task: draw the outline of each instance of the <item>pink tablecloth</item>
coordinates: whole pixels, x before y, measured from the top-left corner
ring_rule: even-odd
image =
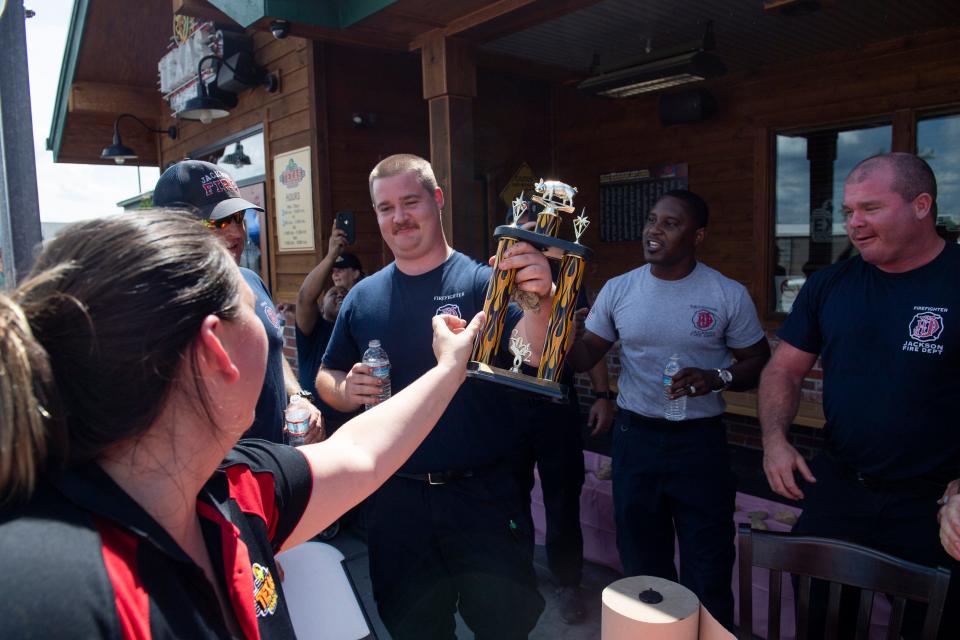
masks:
[[[609,458],[592,452],[584,452],[586,474],[581,499],[581,523],[584,540],[584,559],[623,572],[616,547],[612,497],[612,484],[610,480],[600,480],[596,475],[602,464],[609,463]],[[738,492],[735,500],[738,508],[733,517],[737,524],[749,522],[748,512],[765,511],[770,515],[765,521],[770,531],[787,531],[791,528],[773,518],[779,512],[789,512],[799,515],[800,510],[794,507]],[[769,595],[769,572],[765,569],[753,568],[753,634],[763,638],[767,637],[767,611]],[[781,637],[785,640],[793,640],[795,632],[794,596],[790,576],[784,576],[782,586]],[[533,517],[537,544],[544,544],[545,520],[542,494],[538,475],[531,496]],[[884,638],[890,610],[888,601],[881,596],[875,600],[870,638]],[[737,623],[739,614],[739,576],[735,562],[732,583]],[[679,568],[679,558],[677,554],[675,561]]]

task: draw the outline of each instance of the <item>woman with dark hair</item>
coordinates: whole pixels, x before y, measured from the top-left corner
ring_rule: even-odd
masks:
[[[273,555],[312,537],[388,478],[428,434],[461,382],[479,324],[445,316],[434,319],[435,367],[390,400],[351,420],[326,442],[295,448],[255,440],[236,443],[251,421],[265,367],[267,336],[253,309],[253,296],[231,258],[212,235],[192,218],[168,212],[146,212],[76,225],[46,245],[29,279],[0,302],[0,555],[5,561],[0,593],[4,637],[65,637],[294,637]]]

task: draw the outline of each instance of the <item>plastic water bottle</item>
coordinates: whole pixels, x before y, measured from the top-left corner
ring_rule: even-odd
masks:
[[[664,392],[664,418],[673,421],[680,421],[685,419],[686,413],[686,406],[687,396],[682,396],[673,400],[669,399],[671,385],[673,381],[673,376],[681,369],[678,359],[678,355],[674,354],[669,359],[664,370],[662,380]]]
[[[381,392],[376,398],[376,402],[369,404],[365,404],[365,410],[382,402],[391,397],[390,368],[390,364],[389,359],[379,340],[370,340],[368,348],[364,353],[362,357],[362,363],[370,367],[371,371],[370,375],[379,378],[383,381]]]
[[[297,395],[291,402],[285,411],[285,416],[284,433],[287,444],[294,446],[299,446],[304,444],[309,425],[310,412],[305,402]]]

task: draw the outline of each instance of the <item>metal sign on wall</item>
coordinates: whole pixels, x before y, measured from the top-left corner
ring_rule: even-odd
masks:
[[[311,150],[309,146],[273,156],[273,181],[277,220],[278,251],[285,252],[313,251],[315,247],[314,238],[312,188]]]
[[[659,198],[668,191],[675,189],[686,189],[688,184],[687,163],[682,163],[647,169],[600,174],[600,240],[608,242],[637,240],[641,238],[645,217]]]
[[[176,16],[174,22],[174,36],[167,52],[158,62],[158,67],[160,90],[164,98],[170,105],[172,115],[178,113],[188,99],[197,96],[197,65],[203,57],[214,54],[222,55],[222,47],[213,23],[183,16]],[[203,71],[205,83],[215,76],[214,65],[207,65]]]
[[[500,193],[500,197],[506,207],[509,207],[513,201],[523,193],[528,198],[534,194],[533,186],[536,179],[532,170],[528,164],[523,162]]]

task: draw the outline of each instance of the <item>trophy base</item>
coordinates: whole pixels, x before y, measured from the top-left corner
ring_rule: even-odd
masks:
[[[563,400],[566,396],[566,391],[563,385],[552,381],[546,380],[500,368],[476,361],[470,361],[467,365],[467,376],[473,378],[495,382],[521,390],[546,396],[554,399]]]

